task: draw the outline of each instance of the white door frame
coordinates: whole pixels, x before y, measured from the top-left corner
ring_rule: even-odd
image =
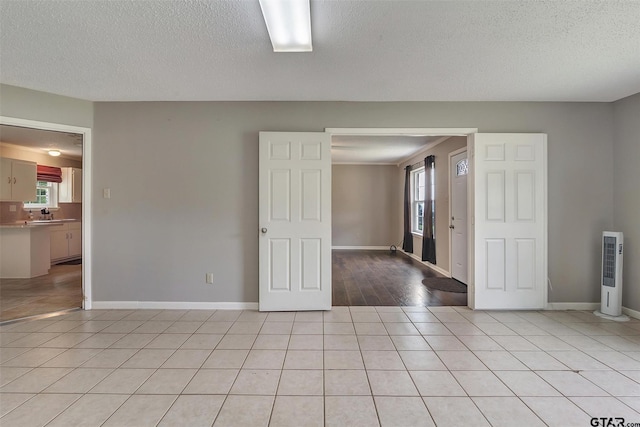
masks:
[[[91,176],[92,159],[91,154],[92,132],[91,128],[17,118],[4,116],[0,116],[0,124],[44,130],[83,134],[83,176],[82,215],[82,255],[83,259],[82,272],[82,285],[84,297],[82,303],[82,308],[89,311],[92,307],[92,295],[91,291],[92,263],[91,251],[92,245],[92,222],[91,207],[92,205]]]
[[[453,151],[448,154],[448,178],[448,191],[449,199],[448,210],[449,214],[448,218],[452,218],[452,196],[451,173],[451,158],[454,156],[467,151],[467,147],[463,147]],[[452,265],[453,267],[452,258],[452,234],[451,229],[448,234],[449,242],[449,269],[450,275],[452,278]],[[467,251],[469,247],[468,237],[469,233],[469,229],[467,229]],[[469,190],[469,183],[467,179],[467,190]],[[470,199],[467,196],[467,206]],[[468,261],[466,265],[469,265]]]

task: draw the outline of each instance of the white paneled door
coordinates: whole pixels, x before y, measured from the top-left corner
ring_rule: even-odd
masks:
[[[451,272],[452,278],[466,284],[468,283],[468,261],[467,216],[467,187],[468,165],[467,152],[464,151],[450,157],[451,219],[450,218],[451,239]]]
[[[545,307],[547,302],[547,145],[545,134],[475,134],[470,137],[473,155],[472,169],[475,204],[474,209],[474,309],[540,309]]]
[[[259,307],[261,311],[331,310],[331,168],[330,135],[326,133],[276,132],[259,132]]]

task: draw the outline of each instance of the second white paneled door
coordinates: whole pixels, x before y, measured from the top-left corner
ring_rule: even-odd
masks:
[[[259,306],[261,311],[331,310],[331,168],[330,135],[326,133],[286,132],[260,132],[259,143]]]

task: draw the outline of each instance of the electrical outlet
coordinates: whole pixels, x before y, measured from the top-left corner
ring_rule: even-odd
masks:
[[[9,211],[12,212],[16,212],[16,205],[10,205],[9,207]]]
[[[206,283],[211,284],[213,284],[214,276],[213,278],[213,273],[206,273],[206,278],[205,276],[206,282]]]

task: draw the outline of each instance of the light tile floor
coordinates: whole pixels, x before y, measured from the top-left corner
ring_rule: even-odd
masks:
[[[589,427],[591,417],[624,418],[626,423],[640,423],[640,320],[618,323],[601,319],[588,312],[475,312],[463,307],[335,307],[331,312],[263,313],[252,311],[110,310],[80,311],[52,318],[0,326],[0,425],[5,426],[248,426],[505,426],[509,425]]]

